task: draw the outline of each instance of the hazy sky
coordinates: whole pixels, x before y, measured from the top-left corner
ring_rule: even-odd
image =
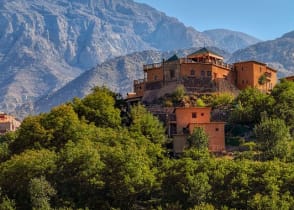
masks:
[[[288,32],[294,30],[294,0],[134,0],[137,2],[145,3],[167,14],[166,15],[175,17],[188,26],[193,26],[197,31],[202,31],[210,29],[223,28],[247,33],[263,40],[275,39]]]

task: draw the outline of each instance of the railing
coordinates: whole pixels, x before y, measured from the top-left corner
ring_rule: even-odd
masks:
[[[134,84],[136,85],[141,84],[145,82],[145,79],[137,79],[139,80],[134,80]]]
[[[213,64],[217,66],[229,69],[232,69],[233,65],[229,64],[219,61],[206,61],[208,60],[204,61],[198,62],[192,59],[188,58],[181,58],[180,62],[182,63],[180,64],[197,64],[195,63],[202,64]]]
[[[160,68],[162,65],[162,63],[155,63],[151,64],[147,64],[143,65],[143,69],[146,70],[152,69],[155,68]]]

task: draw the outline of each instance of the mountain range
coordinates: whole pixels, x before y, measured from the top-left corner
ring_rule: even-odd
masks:
[[[46,110],[53,105],[58,104],[74,96],[82,97],[86,93],[95,85],[108,85],[112,90],[124,93],[130,90],[133,80],[142,76],[141,67],[143,63],[155,62],[179,49],[196,48],[207,46],[215,46],[226,51],[222,51],[228,59],[233,51],[238,50],[231,59],[239,59],[238,55],[242,55],[242,49],[251,45],[258,44],[259,40],[243,33],[223,29],[219,29],[200,32],[193,28],[187,27],[175,18],[167,16],[163,13],[145,4],[137,3],[131,0],[50,0],[46,1],[38,0],[2,0],[0,7],[0,75],[0,111],[17,114],[22,117],[30,113]],[[284,60],[275,64],[287,69],[288,65]],[[61,98],[56,96],[62,93]],[[46,106],[41,106],[44,102]]]
[[[233,62],[243,60],[255,60],[260,61],[266,63],[274,68],[278,70],[278,76],[281,77],[289,75],[294,74],[294,31],[287,33],[280,37],[276,39],[258,43],[247,47],[248,48],[241,49],[233,53],[228,62]]]

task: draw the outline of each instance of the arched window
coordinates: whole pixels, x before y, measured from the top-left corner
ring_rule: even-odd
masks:
[[[195,70],[193,68],[190,72],[191,77],[192,76],[195,76]]]

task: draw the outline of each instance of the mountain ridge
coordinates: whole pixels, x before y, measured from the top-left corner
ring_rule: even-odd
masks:
[[[17,0],[13,1],[3,0],[0,6],[0,87],[0,110],[9,113],[13,113],[24,104],[30,104],[42,97],[53,93],[84,72],[100,63],[115,57],[145,50],[152,50],[169,51],[194,47],[212,46],[214,41],[202,33],[191,27],[187,27],[175,18],[167,16],[163,13],[145,4],[137,3],[131,0],[74,0],[70,1],[62,0],[49,0],[45,2],[40,0]]]
[[[261,40],[249,35],[242,32],[229,30],[227,29],[214,29],[210,30],[206,30],[202,32],[204,34],[214,41],[214,46],[215,46],[221,49],[224,49],[230,52],[234,52],[239,49],[241,49],[254,44],[255,44],[262,41]]]

